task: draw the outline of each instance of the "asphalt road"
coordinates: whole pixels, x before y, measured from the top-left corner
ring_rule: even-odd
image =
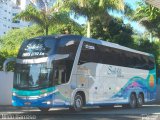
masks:
[[[117,106],[111,109],[103,108],[85,108],[83,111],[79,112],[72,112],[67,109],[52,109],[48,112],[41,112],[37,109],[29,108],[25,108],[19,109],[8,106],[0,106],[0,119],[13,119],[17,120],[22,119],[31,119],[42,120],[40,119],[47,120],[85,120],[83,119],[92,120],[160,120],[160,105],[156,105],[145,105],[141,108],[132,109],[126,108],[122,108],[121,106]]]

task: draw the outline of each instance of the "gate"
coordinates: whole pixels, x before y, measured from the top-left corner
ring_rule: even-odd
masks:
[[[12,99],[12,95],[13,81],[13,72],[4,72],[0,71],[0,105],[11,105]]]

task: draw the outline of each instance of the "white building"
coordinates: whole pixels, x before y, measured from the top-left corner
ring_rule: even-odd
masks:
[[[17,14],[19,13],[27,7],[27,5],[31,4],[40,9],[44,7],[42,6],[44,6],[46,2],[48,6],[49,5],[55,1],[56,0],[0,0],[0,36],[6,34],[7,31],[11,29],[16,29],[29,26],[31,25],[31,23],[22,21],[20,20],[14,21],[13,19],[16,15]]]
[[[158,0],[146,0],[146,2],[147,2],[155,7],[156,7],[160,9],[160,1]]]

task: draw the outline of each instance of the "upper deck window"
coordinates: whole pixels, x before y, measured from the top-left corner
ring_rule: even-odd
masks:
[[[70,58],[74,58],[80,42],[77,38],[66,36],[68,37],[55,38],[51,37],[37,38],[29,40],[26,40],[22,45],[19,52],[18,57],[18,58],[22,59],[32,59],[36,58],[45,57],[56,54],[62,54],[60,55],[68,54]]]
[[[52,39],[30,39],[32,40],[28,40],[23,43],[20,49],[20,51],[18,55],[18,58],[34,58],[41,57],[45,57],[50,54],[52,54],[50,53],[54,50],[52,49],[55,49],[56,44],[56,40]]]

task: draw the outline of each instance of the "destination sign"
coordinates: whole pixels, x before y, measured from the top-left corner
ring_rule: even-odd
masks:
[[[34,56],[42,56],[46,54],[42,52],[33,52],[31,53],[23,53],[22,57],[23,55],[23,57]]]
[[[26,46],[24,49],[24,52],[22,53],[22,57],[29,57],[40,56],[44,56],[47,51],[45,50],[47,49],[43,43],[32,42],[27,45]]]

